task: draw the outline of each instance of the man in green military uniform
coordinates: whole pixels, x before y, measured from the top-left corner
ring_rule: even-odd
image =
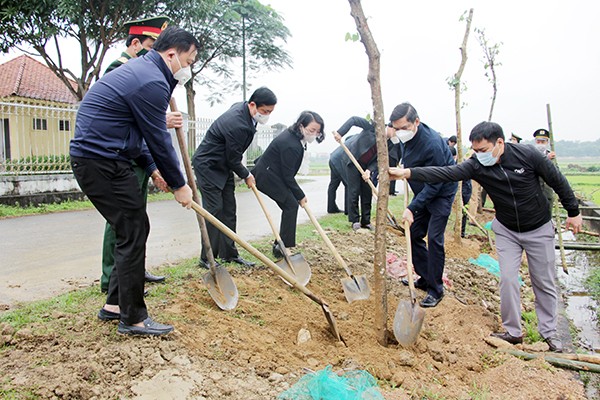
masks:
[[[122,52],[120,57],[111,63],[106,70],[105,74],[117,68],[125,63],[130,59],[139,57],[147,53],[152,47],[160,32],[166,28],[169,21],[168,17],[160,16],[140,20],[130,21],[124,24],[128,32],[128,37],[126,41],[126,50]]]
[[[120,57],[111,63],[104,73],[106,74],[126,63],[129,59],[140,57],[147,53],[152,47],[159,35],[167,26],[169,21],[168,17],[160,16],[140,20],[130,21],[124,25],[128,32],[128,36],[126,42],[127,49],[122,53]],[[115,232],[110,225],[106,222],[103,246],[102,259],[102,273],[100,284],[102,292],[108,292],[109,281],[114,265],[114,250],[116,242]],[[133,163],[133,169],[136,174],[140,188],[145,198],[147,197],[148,189],[148,176],[145,170]],[[167,128],[174,128],[182,126],[183,120],[181,113],[173,113],[171,112],[166,115],[167,121]],[[159,171],[155,170],[151,177],[155,186],[166,191],[166,184],[161,176]],[[146,271],[145,276],[146,282],[164,282],[165,276],[156,276]]]

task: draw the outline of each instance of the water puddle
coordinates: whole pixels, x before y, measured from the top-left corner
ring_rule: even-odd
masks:
[[[598,261],[599,257],[591,252],[577,251],[567,251],[566,257],[569,273],[568,275],[561,272],[561,265],[560,256],[557,251],[557,264],[559,280],[564,287],[567,295],[566,304],[566,313],[568,318],[578,331],[576,339],[574,337],[575,344],[592,352],[600,353],[600,336],[598,320],[596,314],[598,303],[590,296],[585,287],[584,283],[591,270],[599,267]]]

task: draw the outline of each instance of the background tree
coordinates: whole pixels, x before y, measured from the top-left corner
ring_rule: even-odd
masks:
[[[484,53],[485,58],[484,63],[485,75],[492,86],[493,92],[488,121],[491,121],[497,95],[497,82],[496,67],[503,65],[496,60],[499,53],[502,42],[498,43],[492,43],[486,38],[485,29],[481,29],[475,28],[474,30],[477,39]]]
[[[467,60],[467,45],[473,14],[473,10],[471,7],[466,18],[466,26],[465,31],[460,49],[461,55],[461,62],[457,72],[450,78],[448,83],[454,91],[455,95],[455,108],[456,130],[457,141],[456,145],[457,155],[457,162],[461,162],[463,158],[462,143],[462,133],[461,116],[460,112],[462,105],[460,96],[464,86],[461,79]],[[454,239],[457,242],[461,242],[462,208],[462,182],[460,182],[458,188],[455,198],[454,205],[455,216]],[[461,21],[465,20],[466,11],[460,18]]]
[[[387,292],[385,276],[386,266],[386,216],[388,207],[389,177],[387,171],[389,166],[387,140],[385,133],[384,113],[381,90],[380,69],[380,54],[371,32],[364,14],[360,0],[349,0],[352,15],[369,59],[369,67],[367,79],[370,85],[373,108],[373,117],[376,135],[379,176],[376,222],[374,263],[374,290],[376,298],[375,317],[375,325],[378,343],[386,347],[391,336],[387,326]]]
[[[167,5],[166,15],[170,16],[174,22],[193,33],[199,39],[201,46],[197,62],[192,69],[193,78],[186,85],[186,92],[188,111],[191,121],[196,117],[195,99],[197,83],[201,88],[204,94],[211,104],[222,101],[226,94],[241,90],[240,100],[245,99],[246,81],[245,76],[247,70],[251,73],[261,70],[274,70],[291,65],[291,58],[283,47],[291,33],[283,23],[283,19],[272,7],[263,5],[258,0],[169,0]],[[194,149],[196,145],[193,140],[195,136],[194,132],[190,132],[190,148]],[[240,60],[244,64],[239,68]]]
[[[76,97],[81,100],[94,80],[100,78],[101,66],[107,51],[117,41],[125,39],[126,33],[123,25],[126,21],[160,14],[162,7],[157,0],[54,0],[0,0],[0,51],[5,52],[13,48],[34,56],[41,56],[45,63],[65,84]],[[81,73],[73,70],[66,65],[72,60],[71,46],[74,39],[79,45]],[[76,86],[72,85],[69,79],[76,81]]]

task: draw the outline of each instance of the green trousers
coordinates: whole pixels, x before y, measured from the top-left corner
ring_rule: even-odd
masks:
[[[107,221],[105,228],[102,256],[102,275],[100,281],[101,290],[104,292],[108,291],[109,280],[114,266],[114,253],[116,242],[116,235],[110,224]],[[145,170],[134,163],[132,166],[137,177],[140,189],[145,200],[147,199],[149,178]]]

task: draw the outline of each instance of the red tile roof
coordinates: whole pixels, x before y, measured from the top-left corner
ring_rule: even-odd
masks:
[[[1,65],[0,66],[0,98],[16,96],[32,99],[58,102],[71,104],[75,104],[79,101],[69,90],[61,80],[47,66],[27,55],[22,55]],[[70,79],[70,83],[76,87],[76,83]]]

